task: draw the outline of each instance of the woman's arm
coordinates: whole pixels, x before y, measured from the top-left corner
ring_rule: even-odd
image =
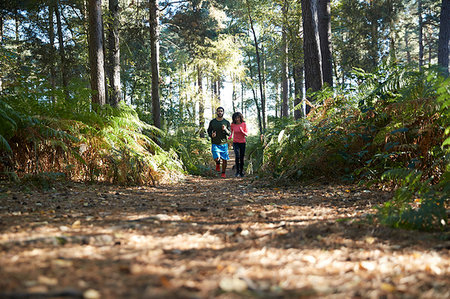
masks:
[[[244,122],[240,128],[241,132],[246,136],[248,136],[248,133],[246,123]]]
[[[231,133],[228,138],[228,139],[232,139],[232,137],[234,133],[234,128],[233,130],[234,127],[231,123],[230,128]]]

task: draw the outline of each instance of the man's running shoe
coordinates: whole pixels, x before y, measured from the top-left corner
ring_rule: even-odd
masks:
[[[221,173],[221,176],[222,178],[226,178],[226,174],[225,173]]]

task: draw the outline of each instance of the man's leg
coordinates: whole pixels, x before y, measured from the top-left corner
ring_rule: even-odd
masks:
[[[227,160],[222,159],[222,173],[225,173],[227,166]]]
[[[218,153],[218,149],[216,145],[214,144],[212,144],[211,149],[212,155],[214,160],[216,164],[216,166],[215,168],[217,172],[220,172],[220,155]]]
[[[216,171],[219,172],[220,170],[220,158],[216,158],[215,160],[216,164]]]

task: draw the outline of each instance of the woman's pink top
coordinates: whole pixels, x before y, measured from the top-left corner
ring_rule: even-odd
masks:
[[[239,124],[231,124],[231,131],[233,135],[233,142],[238,143],[246,143],[246,137],[248,134],[246,124],[244,121],[243,123]]]

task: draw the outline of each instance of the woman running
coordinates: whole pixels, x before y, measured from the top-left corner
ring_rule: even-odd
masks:
[[[244,172],[243,170],[244,166],[244,161],[246,142],[246,137],[248,134],[247,127],[243,117],[242,113],[238,112],[235,112],[232,117],[231,131],[233,139],[233,147],[235,155],[236,162],[236,172],[235,177],[244,177]]]

